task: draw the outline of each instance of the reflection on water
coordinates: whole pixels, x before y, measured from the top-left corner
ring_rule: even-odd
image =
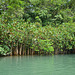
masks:
[[[75,75],[75,55],[56,55],[54,56],[15,56],[11,57],[13,56],[9,57],[0,57],[0,75],[72,75],[70,74]]]

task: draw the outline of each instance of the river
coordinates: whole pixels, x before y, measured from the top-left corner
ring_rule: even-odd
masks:
[[[4,57],[0,57],[0,75],[75,75],[75,54],[71,54],[73,55],[61,55],[47,56],[12,56]]]

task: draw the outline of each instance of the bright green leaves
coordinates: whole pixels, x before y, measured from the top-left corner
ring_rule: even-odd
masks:
[[[51,43],[53,42],[47,39],[48,40],[41,40],[40,38],[40,48],[45,50],[46,51],[50,52],[48,51],[54,51],[53,47],[52,46],[53,44]]]
[[[49,49],[52,53],[54,50],[55,49],[51,46],[50,45]]]
[[[0,47],[0,54],[4,55],[4,48]]]
[[[34,43],[33,43],[32,47],[33,45],[32,49],[34,49],[36,51],[45,51],[50,52],[54,51],[54,48],[51,46],[53,45],[50,40],[47,39],[47,40],[38,39],[34,41],[36,42]]]
[[[5,46],[0,46],[0,55],[5,55],[9,54],[9,50],[10,51],[8,46],[4,45]]]

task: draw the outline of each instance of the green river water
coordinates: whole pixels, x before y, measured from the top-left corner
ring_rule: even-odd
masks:
[[[75,75],[75,55],[74,54],[72,55],[61,55],[47,56],[14,56],[4,57],[0,57],[0,75]]]

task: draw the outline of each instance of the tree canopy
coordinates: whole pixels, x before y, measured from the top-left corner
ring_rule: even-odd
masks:
[[[30,54],[34,52],[34,51],[39,53],[40,54],[44,53],[43,52],[52,54],[52,53],[56,51],[56,50],[60,52],[61,51],[67,51],[74,50],[75,48],[75,1],[73,0],[0,0],[0,54],[3,55],[11,54],[11,53],[15,55],[15,54],[17,55],[26,54]]]

